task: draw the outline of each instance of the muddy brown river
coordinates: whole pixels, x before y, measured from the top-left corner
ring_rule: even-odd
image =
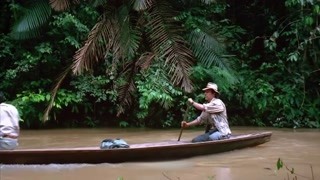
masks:
[[[309,179],[320,179],[320,129],[285,129],[265,128],[243,127],[232,127],[233,134],[237,134],[268,131],[274,132],[269,142],[258,146],[216,154],[172,161],[152,162],[123,163],[115,164],[104,163],[100,164],[68,164],[62,165],[58,164],[40,165],[0,165],[0,180],[112,180],[223,180],[277,180],[292,179],[296,177],[300,180]],[[159,141],[173,140],[178,139],[180,129],[170,130],[136,129],[64,129],[62,130],[22,130],[20,140],[19,138],[20,149],[29,148],[68,147],[95,146],[99,146],[101,141],[106,138],[122,138],[129,144]],[[201,129],[189,129],[183,131],[181,140],[190,140],[195,136],[203,132]],[[283,168],[277,171],[276,163],[280,157],[286,167],[290,170]],[[295,175],[290,173],[293,167]]]

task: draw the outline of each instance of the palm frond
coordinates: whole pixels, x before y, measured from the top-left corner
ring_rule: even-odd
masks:
[[[149,32],[149,35],[152,46],[153,51],[157,54],[157,56],[165,58],[165,64],[171,68],[169,72],[172,76],[171,80],[173,84],[178,85],[184,89],[185,91],[190,92],[193,88],[192,82],[189,77],[191,67],[194,63],[194,59],[191,51],[188,46],[188,43],[177,33],[181,31],[181,27],[177,25],[177,22],[173,19],[174,15],[170,7],[165,4],[156,4],[151,14],[150,22],[146,25],[151,28]]]
[[[46,23],[49,18],[51,14],[51,9],[47,1],[43,0],[40,0],[35,3],[30,5],[31,6],[27,8],[25,13],[20,20],[16,22],[11,31],[10,36],[14,38],[15,39],[26,39],[36,37],[40,34],[40,27]]]
[[[134,10],[138,11],[142,11],[146,10],[152,6],[154,2],[154,0],[134,0],[133,7]]]
[[[50,0],[49,2],[52,8],[56,11],[63,11],[69,8],[70,6],[70,0]]]
[[[52,88],[51,92],[51,96],[49,104],[45,110],[43,117],[43,121],[45,122],[45,121],[49,120],[49,113],[50,113],[53,106],[56,95],[61,85],[65,78],[71,70],[71,66],[70,66],[64,71],[63,71],[57,79],[56,85],[55,83],[53,90]]]
[[[53,10],[54,9],[56,11],[64,11],[70,8],[71,3],[73,2],[75,4],[79,3],[79,0],[49,0],[49,2]]]
[[[153,59],[154,61],[155,55],[156,54],[149,52],[145,52],[147,53],[142,54],[139,58],[136,63],[136,66],[141,68],[141,70],[145,70],[149,68],[152,63]]]
[[[119,52],[120,52],[119,56],[116,58],[126,58],[130,60],[136,56],[137,55],[137,51],[139,47],[141,39],[141,35],[140,31],[137,30],[132,27],[129,12],[128,6],[125,5],[120,8],[118,15],[119,33],[118,31],[119,37],[119,44],[118,46],[120,50]]]
[[[125,108],[126,107],[130,107],[134,98],[133,97],[135,90],[136,92],[136,87],[134,81],[134,75],[137,73],[133,63],[130,63],[130,66],[129,64],[125,67],[131,67],[129,68],[124,70],[120,75],[118,83],[114,86],[117,90],[119,98],[118,98],[120,103],[118,104],[117,111],[117,116],[118,116],[124,112]],[[123,80],[125,81],[120,81]]]
[[[108,41],[106,45],[108,48],[105,54],[111,54],[112,64],[113,70],[117,70],[117,67],[121,67],[136,58],[140,44],[141,40],[141,35],[140,30],[134,29],[130,18],[128,6],[125,4],[118,8],[112,9],[106,14],[108,23],[108,28],[105,33],[108,34]]]
[[[133,76],[136,74],[135,62],[133,60],[137,54],[141,37],[139,31],[132,29],[129,17],[129,11],[125,3],[124,5],[118,8],[109,7],[104,16],[101,22],[98,23],[91,31],[85,44],[76,54],[74,58],[73,71],[76,74],[80,74],[85,70],[93,70],[93,63],[100,60],[104,59],[109,56],[111,59],[111,72],[118,72],[115,85],[119,96],[118,114],[119,115],[126,109],[123,107],[129,107],[132,103],[133,98],[132,96],[135,89]]]
[[[74,74],[80,74],[84,71],[91,71],[93,68],[93,63],[98,61],[102,59],[104,56],[106,52],[108,47],[106,45],[109,39],[108,35],[109,37],[108,31],[111,26],[110,25],[110,21],[109,21],[104,18],[101,21],[96,24],[90,32],[87,40],[86,41],[84,46],[77,51],[74,57],[74,62],[72,66],[72,70]]]
[[[191,51],[190,50],[187,46],[187,43],[180,37],[175,37],[172,45],[167,49],[165,55],[166,53],[167,58],[166,59],[166,64],[169,64],[170,69],[169,74],[171,74],[172,75],[171,80],[173,84],[178,84],[183,88],[184,88],[186,92],[191,92],[193,88],[192,83],[189,77],[191,68],[194,63],[194,58]]]
[[[189,37],[189,41],[193,51],[195,55],[199,61],[201,63],[206,67],[211,67],[215,65],[219,67],[224,69],[228,69],[229,65],[225,58],[221,57],[224,51],[221,45],[216,39],[214,36],[212,36],[204,31],[198,29],[191,32],[191,33]]]

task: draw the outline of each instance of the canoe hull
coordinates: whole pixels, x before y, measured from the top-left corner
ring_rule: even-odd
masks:
[[[180,141],[162,142],[156,143],[134,144],[129,147],[131,148],[115,149],[110,149],[102,150],[98,147],[69,148],[41,149],[19,149],[11,151],[0,151],[0,164],[48,164],[55,163],[59,164],[82,163],[115,163],[128,162],[151,161],[156,161],[171,160],[211,154],[223,152],[254,146],[270,141],[272,133],[270,132],[262,132],[264,133],[259,133],[235,136],[229,139],[224,140],[195,143]]]

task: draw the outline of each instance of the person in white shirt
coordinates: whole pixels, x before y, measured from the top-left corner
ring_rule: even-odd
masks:
[[[19,121],[20,117],[19,118],[19,113],[16,107],[10,104],[5,103],[6,99],[3,93],[4,92],[0,92],[0,150],[13,150],[17,148],[18,146],[18,140],[20,129],[19,125]]]
[[[225,104],[218,98],[219,94],[218,87],[215,83],[209,82],[206,87],[203,89],[207,103],[202,104],[194,101],[189,97],[188,102],[192,104],[193,107],[203,112],[194,120],[190,122],[182,121],[180,125],[184,128],[191,126],[194,126],[200,124],[206,124],[209,129],[205,133],[194,138],[191,142],[200,142],[214,140],[228,139],[231,135],[231,132],[228,121],[227,117],[227,113]]]

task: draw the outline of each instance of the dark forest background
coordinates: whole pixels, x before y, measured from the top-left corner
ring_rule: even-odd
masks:
[[[311,0],[226,0],[222,1],[198,0],[178,0],[173,2],[169,0],[78,0],[1,0],[0,23],[0,90],[4,92],[8,100],[18,108],[21,116],[21,127],[28,128],[68,127],[143,127],[164,128],[179,127],[183,118],[191,120],[200,113],[194,110],[186,111],[189,96],[199,102],[204,102],[202,89],[210,81],[218,84],[222,99],[227,106],[230,125],[286,127],[295,128],[320,128],[320,63],[318,56],[320,52],[319,29],[320,2]]]

